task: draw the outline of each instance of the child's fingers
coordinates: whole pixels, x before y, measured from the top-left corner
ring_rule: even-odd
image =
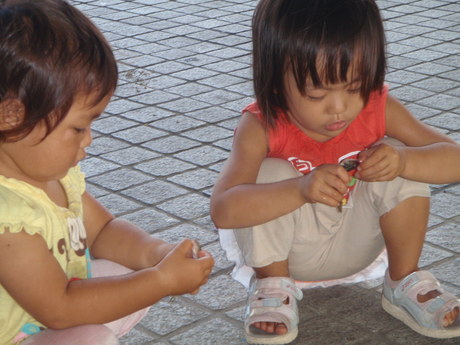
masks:
[[[199,253],[199,249],[197,249],[197,242],[194,240],[188,239],[184,239],[177,245],[176,250],[183,254],[184,254],[188,257],[194,257],[195,252]]]
[[[215,263],[213,258],[209,252],[202,250],[201,250],[199,254],[201,256],[197,259],[200,261],[201,261],[206,269],[207,270],[209,270],[208,276],[210,274],[211,270]]]
[[[386,181],[394,179],[395,177],[399,175],[401,168],[401,162],[400,153],[393,147],[389,145],[381,144],[367,150],[371,152],[364,151],[363,155],[366,154],[362,164],[358,168],[357,177],[365,181]]]

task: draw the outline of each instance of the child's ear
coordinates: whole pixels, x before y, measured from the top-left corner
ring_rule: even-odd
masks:
[[[20,125],[23,120],[24,116],[25,108],[22,102],[18,99],[6,99],[0,103],[0,130],[4,131],[13,129]]]

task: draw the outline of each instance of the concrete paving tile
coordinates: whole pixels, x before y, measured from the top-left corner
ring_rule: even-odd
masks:
[[[144,162],[159,157],[160,155],[149,150],[135,146],[131,146],[129,147],[101,155],[102,158],[118,163],[124,166],[128,165],[132,165],[140,162]]]
[[[195,165],[187,163],[183,161],[169,157],[163,157],[158,159],[147,161],[136,165],[135,168],[139,170],[143,171],[154,176],[158,176],[159,177],[172,175],[191,169],[195,167]]]
[[[237,282],[227,275],[218,275],[210,278],[208,283],[201,287],[199,295],[190,295],[191,300],[213,310],[218,310],[227,308],[239,302],[243,299],[245,299],[247,294],[244,286]]]
[[[211,124],[232,118],[237,117],[239,118],[240,112],[230,109],[226,109],[220,106],[212,106],[208,108],[198,111],[188,113],[187,116],[206,121]],[[222,126],[222,122],[218,124]]]
[[[458,230],[459,224],[456,223],[446,222],[435,228],[427,233],[426,240],[431,243],[435,244],[455,252],[460,253],[460,234]]]
[[[425,119],[425,123],[438,127],[443,128],[454,131],[458,131],[460,128],[460,117],[457,115],[452,114],[448,113],[445,113],[430,119]]]
[[[424,90],[411,86],[403,86],[393,90],[392,94],[393,94],[401,101],[405,103],[409,103],[425,98],[430,97],[434,95],[434,93],[429,91]]]
[[[101,188],[88,182],[86,184],[86,191],[88,192],[94,197],[98,199],[103,196],[106,195],[110,194],[112,192]]]
[[[188,111],[194,111],[198,110],[203,109],[209,106],[209,104],[207,103],[191,99],[192,98],[179,98],[179,99],[164,103],[161,104],[162,107],[174,112],[181,113],[185,113]]]
[[[143,144],[141,145],[145,147],[164,154],[169,154],[181,151],[201,145],[198,142],[190,140],[186,138],[173,135],[168,136],[168,137],[155,140]]]
[[[180,95],[184,97],[189,97],[198,94],[207,92],[213,90],[212,88],[208,86],[202,85],[196,82],[189,82],[181,85],[171,87],[166,90],[169,92],[174,93]]]
[[[228,260],[224,251],[221,247],[219,242],[214,242],[204,246],[203,249],[209,252],[213,257],[215,261],[215,264],[213,270],[213,274],[222,270],[226,270],[232,268],[234,264],[230,261]],[[217,232],[215,232],[215,236],[217,237]]]
[[[195,308],[191,306],[180,298],[175,298],[171,302],[169,298],[165,298],[157,303],[152,307],[150,309],[148,313],[140,322],[143,327],[159,335],[165,335],[183,327],[196,322],[210,314],[203,309]]]
[[[188,345],[192,344],[209,345],[214,345],[218,344],[225,345],[238,345],[245,344],[242,329],[225,320],[218,318],[213,318],[181,333],[170,338],[171,344],[180,345]]]
[[[186,151],[181,152],[174,155],[176,157],[202,166],[214,163],[223,159],[227,159],[227,152],[220,149],[209,146],[201,146],[199,147],[190,149]]]
[[[217,178],[217,173],[209,171],[208,169],[197,169],[195,170],[181,173],[168,178],[167,180],[176,184],[189,188],[189,189],[200,190],[211,187],[213,186]]]
[[[121,218],[125,219],[132,222],[149,233],[153,233],[161,229],[169,228],[180,223],[181,222],[177,219],[169,216],[163,212],[160,212],[151,207],[149,208],[145,208],[129,213],[122,215]]]
[[[439,193],[432,196],[432,200],[433,200],[431,208],[431,213],[440,216],[444,218],[450,218],[456,215],[458,210],[460,206],[460,199],[458,196],[447,193]]]
[[[226,312],[225,314],[228,316],[241,322],[241,327],[243,327],[245,316],[246,306],[244,305],[237,307]]]
[[[138,122],[145,123],[152,122],[156,120],[165,118],[174,115],[174,113],[164,109],[159,108],[155,106],[149,106],[147,107],[122,113],[118,116],[125,118],[132,119]]]
[[[453,257],[453,253],[436,247],[432,246],[427,243],[425,243],[422,252],[419,263],[419,266],[422,270],[425,266],[429,266],[434,264],[435,263],[450,257]]]
[[[402,326],[384,334],[389,341],[388,344],[401,345],[405,345],[409,344],[414,345],[454,345],[458,344],[458,340],[452,339],[435,339],[422,336],[408,328],[398,321]]]
[[[141,104],[124,99],[115,99],[110,102],[106,109],[106,112],[115,115],[126,112],[141,108],[142,106]]]
[[[448,261],[437,266],[430,270],[435,274],[437,278],[443,281],[450,283],[454,285],[458,285],[460,288],[459,276],[460,278],[460,256],[458,258]]]
[[[120,216],[126,213],[141,209],[143,205],[137,202],[135,202],[129,199],[114,193],[111,193],[104,196],[98,198],[99,201],[116,216]]]
[[[116,164],[97,157],[89,157],[80,163],[81,170],[85,173],[86,177],[89,177],[101,174],[102,173],[120,168],[121,166],[120,164]]]
[[[137,329],[134,329],[120,339],[121,344],[124,345],[142,345],[148,343],[153,340],[157,338],[156,336],[151,334],[147,334],[147,333]],[[161,344],[157,343],[155,344],[159,345]],[[140,326],[139,329],[141,328]]]
[[[455,81],[451,81],[443,79],[436,77],[431,77],[433,78],[426,79],[412,84],[413,86],[418,87],[435,92],[441,92],[458,87],[458,85]],[[431,64],[426,64],[425,66],[419,65],[417,67],[418,69],[426,67],[426,72],[433,71],[436,67]],[[443,66],[444,71],[439,71],[434,73],[441,73],[453,69],[447,66]],[[439,64],[435,66],[440,66]]]
[[[185,220],[190,220],[196,218],[201,217],[209,213],[209,198],[200,195],[194,194],[188,194],[160,204],[156,206],[162,210],[178,217]]]
[[[122,168],[120,169],[101,174],[97,176],[88,178],[88,181],[110,190],[114,192],[118,191],[137,185],[141,184],[147,181],[151,180],[151,177],[145,174],[138,171],[133,170],[129,168]]]
[[[346,322],[352,323],[357,326],[365,328],[367,332],[372,333],[388,330],[391,326],[392,317],[385,312],[381,306],[381,294],[373,290],[363,288],[359,288],[349,299],[346,295],[340,302],[337,299],[335,307],[330,307],[326,313],[321,312],[321,315],[325,314],[329,317],[346,320]],[[325,288],[323,293],[326,297],[330,294]],[[347,288],[346,286],[342,288]]]
[[[295,341],[290,344],[295,345],[307,345],[330,344],[350,345],[355,344],[361,340],[367,338],[367,336],[360,327],[346,321],[346,316],[342,315],[335,317],[331,312],[331,315],[323,315],[313,316],[299,325],[299,336]]]
[[[121,194],[128,196],[139,201],[150,205],[155,204],[184,194],[188,191],[171,183],[166,182],[159,180],[154,180],[151,182],[145,183],[139,186],[126,189],[121,192]]]
[[[225,129],[224,128],[210,125],[208,126],[186,131],[181,134],[184,136],[193,139],[202,141],[204,143],[212,143],[219,140],[228,138],[233,136],[233,131]]]
[[[155,232],[155,236],[166,241],[173,243],[179,243],[184,237],[197,240],[202,247],[206,247],[209,248],[210,243],[215,243],[218,238],[217,232],[192,224],[185,223],[181,223],[173,226],[169,226],[167,229]]]
[[[232,92],[220,90],[215,90],[209,92],[198,95],[192,96],[193,100],[194,99],[200,100],[214,105],[222,104],[242,97],[238,94]]]
[[[187,116],[181,115],[175,115],[177,116],[172,116],[165,119],[159,120],[151,123],[150,125],[161,129],[173,132],[178,132],[194,128],[201,126],[205,124],[205,122],[197,120]]]

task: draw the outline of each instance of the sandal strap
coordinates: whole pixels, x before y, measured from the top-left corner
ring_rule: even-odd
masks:
[[[302,300],[303,296],[302,290],[297,287],[294,280],[290,278],[284,277],[267,277],[269,278],[257,279],[255,280],[255,284],[252,284],[249,292],[252,294],[258,290],[263,293],[264,290],[280,290],[287,294],[287,298],[293,296],[298,300]]]
[[[443,291],[439,282],[430,271],[416,271],[405,277],[394,290],[394,296],[397,300],[407,295],[416,297],[419,294],[423,294],[422,295],[434,290],[438,290],[441,294]]]

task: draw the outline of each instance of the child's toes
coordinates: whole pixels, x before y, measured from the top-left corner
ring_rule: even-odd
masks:
[[[446,327],[447,327],[453,324],[457,319],[459,315],[460,311],[460,309],[457,307],[452,310],[452,311],[445,315],[443,322],[443,326]]]
[[[287,333],[287,329],[285,325],[283,324],[277,324],[276,330],[275,333],[279,335],[285,334]]]

